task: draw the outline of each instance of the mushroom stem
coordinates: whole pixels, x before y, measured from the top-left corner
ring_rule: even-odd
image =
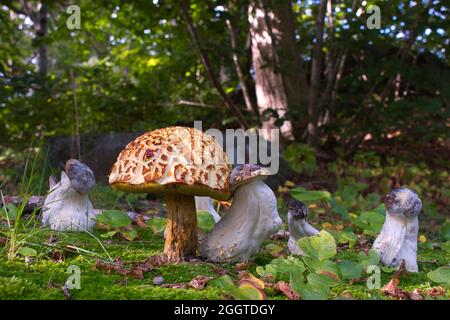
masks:
[[[403,259],[405,262],[406,270],[410,272],[418,272],[417,259],[417,241],[419,225],[417,216],[408,217],[394,216],[387,213],[385,222],[381,231],[373,245],[374,250],[380,254],[380,258],[383,264],[394,267],[398,267]]]
[[[276,198],[272,190],[262,180],[256,180],[242,185],[235,191],[231,207],[225,215],[215,226],[210,232],[201,247],[201,252],[203,256],[214,262],[223,262],[232,263],[240,261],[248,261],[248,259],[259,251],[261,245],[266,238],[278,230],[282,222],[278,214],[277,207]]]
[[[422,204],[418,195],[408,188],[401,188],[393,190],[385,196],[386,218],[382,229],[375,241],[372,248],[379,253],[381,262],[385,265],[398,268],[404,259],[406,270],[410,272],[418,272],[417,255],[417,241],[419,225],[418,216],[422,208]]]
[[[164,253],[170,262],[177,262],[185,260],[196,255],[198,241],[197,232],[197,222],[194,196],[189,196],[178,194],[165,194],[165,200],[167,207],[167,212],[166,239],[164,249]]]

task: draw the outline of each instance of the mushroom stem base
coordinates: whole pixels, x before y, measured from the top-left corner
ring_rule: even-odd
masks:
[[[197,232],[197,225],[196,210],[194,196],[189,196],[177,194],[167,194],[165,197],[167,208],[167,214],[166,239],[164,249],[164,253],[170,262],[177,262],[185,260],[196,255],[198,241]]]

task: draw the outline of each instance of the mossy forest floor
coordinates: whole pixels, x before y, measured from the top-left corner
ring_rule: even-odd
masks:
[[[165,284],[187,284],[198,275],[218,278],[225,269],[236,280],[238,272],[235,264],[214,264],[201,261],[162,265],[146,273],[144,279],[116,274],[109,274],[95,268],[97,257],[82,253],[65,253],[65,260],[57,262],[52,258],[54,251],[44,247],[38,251],[38,256],[31,261],[25,261],[22,256],[10,261],[0,258],[0,299],[67,299],[62,288],[70,274],[66,273],[70,265],[77,265],[81,270],[81,288],[71,290],[71,299],[223,299],[228,294],[212,279],[202,291],[191,288],[168,288],[153,284],[153,279],[158,276],[162,276]],[[130,242],[123,240],[100,240],[101,231],[93,232],[97,239],[87,233],[65,232],[56,233],[49,230],[43,230],[32,240],[36,243],[47,241],[53,233],[59,243],[85,249],[97,253],[107,260],[105,249],[112,258],[122,257],[125,264],[144,260],[150,256],[161,254],[164,242],[162,237],[148,230],[139,230],[140,238]],[[420,273],[410,274],[401,278],[399,287],[410,292],[416,288],[425,289],[435,286],[425,274],[439,266],[448,264],[448,256],[440,250],[419,249]],[[368,290],[364,281],[360,283],[346,283],[332,288],[329,298],[387,299],[378,289]],[[265,248],[272,243],[286,249],[286,240],[268,240],[263,245],[262,250],[245,269],[256,275],[255,268],[259,265],[263,266],[275,258]],[[343,250],[336,255],[336,260],[356,257],[357,250]],[[266,288],[267,299],[287,299],[284,295],[270,288]],[[385,285],[393,274],[381,272],[381,285]],[[103,241],[104,250],[97,240]],[[448,291],[446,295],[440,298],[450,298]]]
[[[261,279],[260,269],[278,257],[288,257],[286,238],[272,238],[264,242],[259,253],[247,265],[225,264],[214,264],[198,259],[194,262],[159,265],[144,274],[143,279],[115,273],[108,273],[96,267],[98,260],[107,261],[121,258],[126,266],[145,261],[148,257],[161,255],[163,250],[164,206],[157,200],[147,200],[145,194],[127,194],[113,190],[108,186],[99,184],[89,194],[95,208],[129,210],[155,217],[147,222],[149,227],[133,226],[139,236],[130,242],[119,235],[109,238],[104,237],[105,231],[97,228],[90,234],[83,232],[53,232],[43,228],[37,222],[34,227],[17,230],[17,239],[37,251],[34,257],[29,258],[19,254],[8,260],[8,225],[0,216],[0,299],[68,299],[131,299],[219,299],[230,298],[230,293],[220,279],[226,272],[236,284],[239,271],[244,270]],[[400,275],[398,287],[406,292],[441,287],[445,292],[436,296],[425,295],[423,299],[449,299],[450,227],[448,208],[450,201],[450,175],[446,161],[431,166],[420,161],[415,164],[388,157],[384,158],[373,152],[358,153],[350,163],[339,160],[326,164],[317,163],[311,151],[301,148],[285,155],[292,167],[301,174],[276,190],[278,209],[286,230],[286,205],[291,196],[306,203],[309,208],[309,220],[316,228],[327,230],[336,240],[338,253],[329,260],[334,265],[344,260],[357,261],[361,253],[369,250],[384,221],[383,195],[396,187],[407,186],[419,194],[424,204],[420,218],[418,261],[419,273]],[[378,289],[369,290],[365,282],[369,275],[363,273],[360,279],[344,279],[327,292],[326,299],[392,299],[397,297],[387,296]],[[13,172],[2,171],[4,176],[3,194],[17,195],[24,170],[17,169]],[[81,269],[80,288],[64,293],[62,288],[70,275],[66,272],[71,265],[77,265]],[[195,289],[188,285],[196,276],[213,277],[203,289]],[[267,285],[263,290],[268,299],[287,299],[286,295]],[[394,273],[384,268],[381,273],[381,288],[393,278]],[[33,189],[45,194],[45,185],[42,172],[38,170],[29,177],[36,175],[42,186]],[[441,268],[437,283],[430,280],[428,272]],[[154,284],[154,279],[161,276],[163,280],[162,284]],[[202,221],[209,229],[212,222]],[[221,205],[220,214],[226,212]]]

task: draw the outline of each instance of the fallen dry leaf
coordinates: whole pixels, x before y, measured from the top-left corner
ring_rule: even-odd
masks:
[[[282,293],[290,300],[299,300],[300,298],[297,292],[296,293],[289,284],[283,281],[281,281],[277,283],[274,288]]]
[[[237,271],[242,271],[248,269],[252,264],[253,263],[245,262],[240,262],[235,265]]]
[[[222,276],[228,274],[229,272],[229,271],[223,268],[217,267],[213,267],[213,271],[218,274]]]
[[[265,282],[260,279],[256,277],[252,274],[248,272],[244,271],[240,271],[238,275],[238,285],[240,285],[244,283],[249,283],[256,288],[259,289],[263,290],[265,287]]]
[[[200,275],[198,276],[197,276],[193,279],[190,281],[189,285],[193,288],[198,290],[202,290],[210,280],[214,279],[214,277],[209,277]]]
[[[137,215],[136,218],[136,224],[140,227],[146,229],[149,227],[146,223],[143,215]]]

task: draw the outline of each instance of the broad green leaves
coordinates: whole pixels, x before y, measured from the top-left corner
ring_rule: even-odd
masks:
[[[330,193],[326,191],[324,191],[308,190],[302,187],[293,188],[290,192],[293,197],[298,200],[307,203],[307,204],[316,202],[321,201],[328,201],[331,197]]]
[[[101,214],[96,216],[96,220],[100,222],[113,228],[124,227],[130,225],[132,221],[131,220],[128,216],[128,215],[121,211],[117,210],[105,210]]]
[[[224,275],[216,280],[216,284],[221,287],[232,295],[234,299],[239,300],[261,300],[265,299],[265,295],[261,287],[258,286],[249,281],[242,281],[237,287],[229,275]]]
[[[37,251],[34,249],[29,247],[25,247],[23,246],[19,248],[18,253],[23,256],[32,257],[37,256]]]
[[[342,276],[343,279],[348,280],[360,278],[363,272],[363,266],[360,264],[356,262],[348,260],[344,260],[337,265],[339,266]]]
[[[450,286],[450,267],[446,266],[448,267],[440,267],[433,271],[431,271],[427,273],[427,277],[434,282],[442,284],[448,286]]]
[[[353,222],[354,224],[362,229],[364,233],[368,235],[375,236],[379,233],[383,225],[385,220],[385,216],[376,211],[363,211]]]
[[[322,260],[328,259],[332,257],[336,254],[336,244],[334,239],[332,235],[323,229],[320,233],[314,236],[302,238],[298,242],[299,247],[303,250],[304,253],[310,257],[315,259]]]
[[[279,280],[288,281],[291,273],[298,273],[302,274],[306,270],[305,266],[302,261],[298,258],[290,256],[286,258],[278,258],[273,260],[268,264],[264,267],[259,266],[255,269],[259,275],[263,277],[270,277],[275,280]]]
[[[18,209],[14,204],[8,203],[10,204],[6,204],[6,206],[2,208],[0,208],[0,217],[5,219],[6,220],[15,221],[18,213]]]
[[[199,229],[205,232],[208,232],[214,227],[215,223],[214,219],[211,214],[210,215],[207,211],[199,210],[201,211],[197,211],[197,224]]]

